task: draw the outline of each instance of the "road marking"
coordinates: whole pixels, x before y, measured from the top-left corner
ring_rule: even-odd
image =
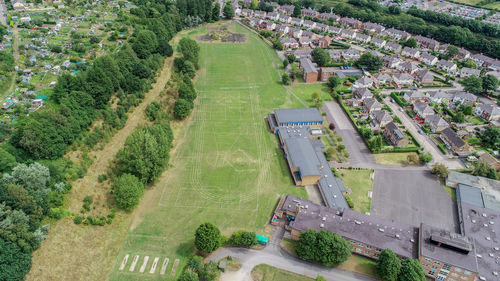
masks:
[[[152,265],[150,270],[149,273],[151,274],[155,273],[156,268],[159,260],[159,257],[155,257],[155,258]]]
[[[127,262],[129,257],[129,254],[125,255],[125,256],[119,268],[120,271],[122,271],[126,265]]]
[[[142,274],[145,270],[146,266],[149,259],[149,256],[145,256],[143,262],[142,266],[141,266],[140,271]]]
[[[165,272],[169,262],[169,258],[165,258],[163,263],[162,266],[160,273],[161,275],[165,274]]]
[[[135,255],[131,265],[129,271],[132,272],[135,270],[135,267],[138,261],[139,257],[139,255]]]

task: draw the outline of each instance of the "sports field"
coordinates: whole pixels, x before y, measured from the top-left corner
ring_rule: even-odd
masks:
[[[300,107],[300,102],[285,92],[273,63],[273,57],[265,45],[240,26],[236,25],[235,31],[248,33],[246,43],[201,43],[200,71],[196,84],[199,94],[195,110],[177,139],[170,162],[171,166],[152,189],[146,193],[109,276],[109,280],[173,280],[172,268],[177,258],[180,262],[175,276],[179,274],[193,250],[194,231],[199,224],[208,221],[217,224],[223,233],[228,236],[235,230],[244,229],[270,236],[270,227],[265,227],[281,194],[288,193],[306,197],[304,189],[294,187],[275,137],[268,132],[264,117],[275,108]],[[130,273],[130,266],[135,255],[139,256],[136,267]],[[154,273],[149,273],[156,257],[160,258]],[[169,259],[164,275],[160,274],[165,258]],[[130,255],[122,271],[120,267],[126,255]],[[149,257],[142,274],[141,271],[145,256]],[[189,33],[193,36],[203,31]]]

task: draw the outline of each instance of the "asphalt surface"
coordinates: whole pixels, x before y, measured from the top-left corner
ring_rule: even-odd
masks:
[[[324,103],[322,110],[327,113],[326,119],[330,122],[334,122],[337,133],[343,138],[342,143],[346,144],[346,149],[349,154],[349,166],[368,165],[375,165],[375,159],[357,131],[356,131],[348,117],[338,103],[334,101],[329,101]]]
[[[256,250],[241,248],[236,248],[228,247],[222,248],[209,256],[209,260],[217,261],[225,257],[230,256],[240,262],[242,266],[238,273],[236,280],[230,281],[242,281],[253,280],[251,277],[251,272],[254,267],[260,264],[266,264],[289,271],[314,278],[319,274],[323,276],[328,280],[333,281],[372,281],[373,279],[367,277],[333,268],[307,262],[291,256],[281,249],[279,242],[283,236],[284,228],[278,227],[269,244],[264,250]]]
[[[390,170],[378,169],[375,174],[371,208],[371,214],[379,217],[396,221],[402,223],[418,226],[422,223],[435,227],[452,231],[458,231],[457,214],[457,208],[455,203],[433,175],[429,171],[423,170]]]

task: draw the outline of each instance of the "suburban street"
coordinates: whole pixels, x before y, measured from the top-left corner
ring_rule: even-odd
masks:
[[[421,134],[418,132],[419,128],[417,126],[413,121],[405,112],[401,112],[399,105],[391,102],[390,97],[387,97],[384,101],[391,109],[398,118],[402,121],[405,126],[410,132],[424,148],[424,152],[429,152],[433,157],[433,162],[441,163],[445,165],[450,169],[460,169],[464,168],[463,164],[457,159],[450,159],[440,151],[436,144],[432,141],[428,135]]]
[[[260,264],[266,264],[289,271],[299,274],[305,275],[314,278],[319,274],[323,276],[328,280],[335,281],[372,281],[373,279],[360,275],[304,261],[290,255],[280,248],[279,244],[283,235],[284,231],[283,227],[278,227],[275,232],[268,246],[262,250],[257,250],[242,248],[223,247],[209,256],[208,260],[217,261],[225,257],[230,256],[240,262],[242,266],[237,272],[231,272],[225,273],[221,276],[221,280],[234,281],[252,281],[251,272],[254,267]]]

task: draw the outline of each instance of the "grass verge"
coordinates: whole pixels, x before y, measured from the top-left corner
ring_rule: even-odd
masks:
[[[292,281],[290,280],[297,281],[314,281],[314,279],[303,275],[301,275],[284,270],[265,264],[260,264],[255,267],[252,271],[252,276],[253,280],[258,281]]]
[[[361,213],[365,213],[370,212],[371,202],[371,198],[368,197],[368,193],[373,190],[373,181],[370,176],[373,170],[355,170],[339,169],[338,171],[343,182],[345,186],[347,186],[351,189],[352,193],[349,195],[352,200],[354,204],[354,210],[355,210]]]

